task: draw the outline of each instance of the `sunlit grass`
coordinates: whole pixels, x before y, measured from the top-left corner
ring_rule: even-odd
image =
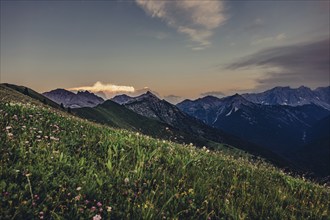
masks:
[[[98,125],[34,104],[10,103],[3,101],[0,105],[0,150],[1,176],[0,180],[1,200],[0,219],[29,219],[33,218],[48,219],[86,219],[90,218],[100,219],[223,219],[329,219],[330,192],[329,188],[312,183],[306,180],[292,177],[264,162],[220,151],[216,152],[205,149],[197,149],[191,145],[180,145],[170,142],[156,139],[140,134]]]

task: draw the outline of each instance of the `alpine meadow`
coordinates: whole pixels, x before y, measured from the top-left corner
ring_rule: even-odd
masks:
[[[53,220],[79,219],[102,220],[110,219],[155,220],[203,219],[208,220],[330,220],[330,28],[330,2],[325,0],[283,1],[168,0],[72,0],[22,1],[0,0],[0,220],[48,219]]]

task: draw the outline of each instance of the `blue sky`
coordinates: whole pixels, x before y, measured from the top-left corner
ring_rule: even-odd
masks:
[[[1,1],[1,81],[29,86],[41,92],[57,88],[85,88],[96,91],[102,89],[109,95],[127,91],[139,91],[146,86],[163,97],[171,95],[187,98],[195,98],[204,93],[224,94],[228,95],[237,92],[260,91],[276,86],[289,86],[296,87],[302,85],[314,87],[329,85],[329,51],[329,1],[183,1],[161,1],[137,0],[135,1]],[[266,62],[260,63],[261,58]]]

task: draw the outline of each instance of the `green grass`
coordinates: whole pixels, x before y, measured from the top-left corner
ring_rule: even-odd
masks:
[[[209,151],[205,149],[198,149],[190,145],[182,145],[149,137],[138,133],[115,129],[85,121],[30,100],[11,95],[10,90],[0,92],[0,162],[1,166],[0,181],[0,219],[79,219],[90,219],[94,216],[101,215],[103,219],[329,219],[330,191],[328,187],[318,185],[303,179],[291,177],[280,170],[259,160],[253,160],[249,157],[241,157],[228,151]]]

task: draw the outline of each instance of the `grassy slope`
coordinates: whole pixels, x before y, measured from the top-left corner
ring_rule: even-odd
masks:
[[[122,106],[114,102],[110,101],[106,101],[105,103],[94,108],[87,108],[73,109],[73,112],[81,117],[97,122],[102,122],[105,124],[115,127],[122,128],[135,131],[143,131],[152,135],[167,138],[171,138],[171,136],[174,136],[172,130],[167,124],[141,116]]]
[[[57,109],[61,109],[60,105],[50,99],[35,91],[29,88],[23,86],[13,85],[15,84],[2,83],[1,85],[0,83],[0,88],[2,89],[6,89],[10,91],[10,89],[17,91],[17,92],[25,94],[24,93],[24,92],[26,88],[28,92],[28,96],[29,96],[32,98],[50,106]],[[24,97],[23,98],[24,100]]]
[[[302,179],[294,178],[269,165],[259,161],[252,161],[222,152],[210,152],[190,146],[185,146],[159,140],[122,130],[118,130],[84,121],[53,109],[49,109],[20,94],[12,95],[12,91],[0,89],[0,161],[1,165],[0,188],[1,192],[0,219],[14,218],[19,219],[37,218],[41,216],[45,218],[64,219],[90,218],[99,213],[103,219],[142,219],[178,218],[245,219],[301,219],[307,218],[316,219],[327,219],[329,215],[329,188],[311,183]],[[13,104],[3,104],[9,102]]]

